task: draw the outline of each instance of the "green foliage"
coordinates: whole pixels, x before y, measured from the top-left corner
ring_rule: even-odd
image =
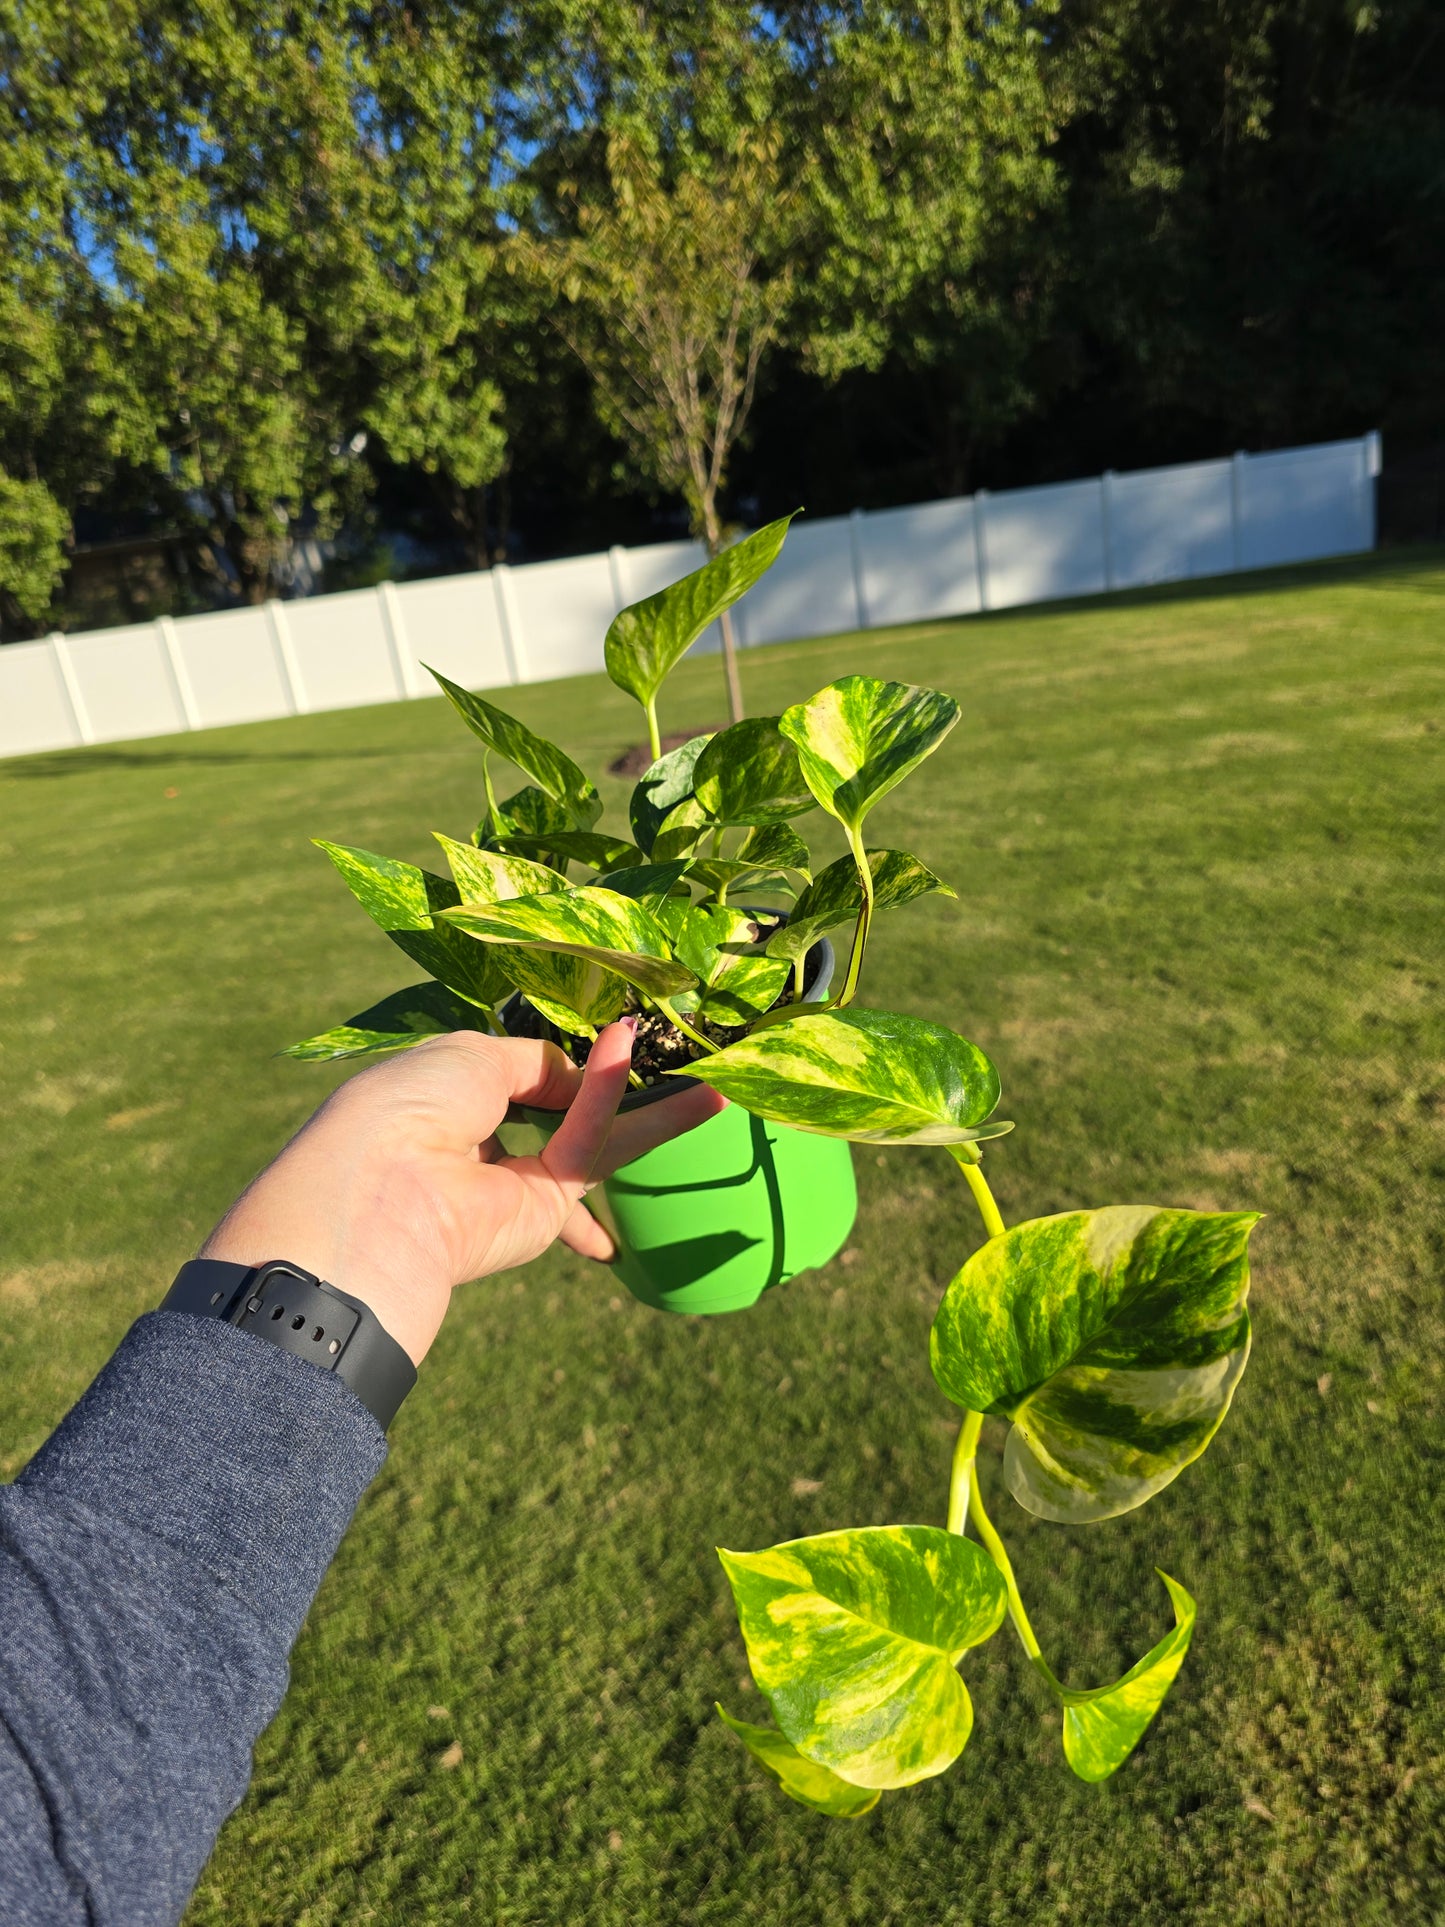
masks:
[[[735,1600],[754,1678],[768,1699],[781,1733],[799,1751],[857,1787],[904,1787],[943,1771],[961,1754],[972,1729],[972,1704],[956,1668],[965,1651],[991,1638],[1005,1616],[1005,1588],[996,1567],[978,1546],[934,1527],[896,1526],[834,1532],[749,1554],[719,1551]]]
[[[734,1718],[719,1704],[716,1709],[724,1724],[736,1734],[765,1772],[793,1799],[803,1805],[834,1817],[857,1818],[874,1809],[882,1795],[879,1790],[854,1786],[820,1764],[805,1757],[775,1730],[759,1727]]]
[[[837,1531],[755,1553],[722,1552],[756,1682],[769,1700],[777,1731],[723,1718],[789,1796],[825,1813],[856,1818],[882,1789],[905,1787],[947,1770],[968,1743],[974,1711],[957,1666],[1009,1616],[1038,1677],[1063,1709],[1065,1759],[1080,1778],[1100,1781],[1121,1766],[1161,1706],[1193,1636],[1194,1601],[1167,1577],[1177,1626],[1118,1682],[1098,1690],[1064,1687],[1041,1654],[1006,1549],[984,1505],[976,1461],[985,1414],[1010,1419],[1003,1473],[1014,1498],[1039,1517],[1078,1525],[1140,1507],[1202,1453],[1224,1419],[1249,1353],[1247,1241],[1258,1214],[1115,1206],[1005,1225],[982,1170],[981,1144],[1013,1129],[993,1116],[1002,1088],[991,1058],[952,1029],[918,1016],[853,1007],[874,914],[952,889],[912,854],[863,846],[866,816],[933,753],[959,719],[959,704],[934,689],[852,675],[775,716],[746,718],[654,761],[630,800],[636,843],[597,829],[600,795],[577,763],[505,712],[438,676],[453,706],[486,746],[533,779],[527,790],[499,806],[484,762],[488,814],[471,844],[437,833],[452,879],[342,845],[322,845],[368,914],[443,984],[491,1010],[512,987],[563,1034],[586,1040],[630,1005],[666,1020],[687,1056],[668,1073],[703,1081],[757,1117],[804,1131],[881,1146],[947,1146],[978,1207],[988,1238],[955,1275],[934,1318],[930,1351],[936,1383],[964,1411],[952,1460],[946,1529],[915,1525]],[[612,679],[645,705],[655,747],[657,689],[724,594],[775,558],[786,531],[780,524],[731,572],[712,562],[613,633],[608,652]],[[290,1050],[313,1059],[367,1055],[467,1021],[442,989],[423,1001],[410,992]],[[810,946],[851,919],[854,933],[843,988],[826,1002],[799,1005]],[[791,822],[819,805],[844,828],[852,853],[820,870]],[[793,896],[793,915],[727,901],[730,890]],[[566,880],[572,861],[595,873],[581,885]]]
[[[39,621],[45,615],[65,568],[64,547],[70,519],[42,481],[22,481],[0,470],[0,596],[9,597],[26,617]]]
[[[1000,1100],[998,1072],[980,1049],[943,1027],[918,1018],[850,1008],[800,1015],[755,1031],[688,1070],[748,1109],[803,1130],[865,1142],[896,1144],[971,1143],[1008,1132],[1011,1124],[986,1121]]]
[[[1063,1709],[1063,1745],[1067,1762],[1080,1779],[1097,1783],[1107,1778],[1123,1764],[1159,1710],[1187,1654],[1196,1618],[1196,1603],[1182,1586],[1161,1571],[1159,1576],[1169,1592],[1177,1624],[1148,1654],[1111,1686],[1090,1691],[1057,1689]]]
[[[482,1031],[487,1028],[475,1006],[452,994],[440,982],[428,981],[396,992],[331,1030],[289,1046],[282,1054],[305,1061],[326,1061],[374,1055],[409,1047],[427,1037],[466,1029]]]
[[[974,1253],[951,1284],[933,1324],[931,1355],[935,1378],[948,1396],[965,1409],[1001,1414],[1014,1422],[1004,1460],[1008,1485],[1020,1504],[1041,1517],[1075,1524],[1104,1519],[1141,1505],[1201,1454],[1225,1417],[1249,1352],[1247,1241],[1258,1216],[1120,1206],[1041,1219],[1018,1225]]]

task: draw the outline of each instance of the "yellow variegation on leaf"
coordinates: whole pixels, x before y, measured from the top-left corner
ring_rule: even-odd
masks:
[[[641,903],[601,887],[590,886],[542,896],[518,898],[492,905],[468,905],[446,912],[447,921],[486,944],[516,944],[574,956],[610,971],[647,994],[665,996],[690,987],[698,980],[692,971],[674,960],[669,938]]]
[[[859,1818],[873,1809],[881,1797],[880,1790],[856,1787],[825,1767],[803,1756],[777,1731],[738,1720],[718,1703],[715,1708],[722,1721],[741,1741],[765,1772],[796,1802],[832,1817]]]
[[[851,675],[828,686],[807,701],[788,708],[779,719],[778,729],[797,749],[802,775],[819,804],[855,836],[871,808],[937,747],[959,718],[959,706],[950,696],[916,686]]]
[[[1168,1575],[1159,1571],[1174,1608],[1176,1625],[1140,1661],[1111,1686],[1089,1691],[1062,1687],[1057,1690],[1064,1709],[1063,1742],[1066,1759],[1078,1777],[1094,1784],[1107,1778],[1124,1763],[1159,1710],[1180,1669],[1190,1644],[1196,1617],[1195,1602],[1188,1592]]]

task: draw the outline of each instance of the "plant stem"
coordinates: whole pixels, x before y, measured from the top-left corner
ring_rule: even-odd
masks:
[[[858,832],[849,832],[849,840],[859,878],[862,899],[853,937],[844,985],[834,1002],[837,1007],[846,1007],[856,993],[874,908],[874,886],[869,863]]]
[[[669,1000],[658,996],[655,1000],[658,1007],[681,1033],[710,1054],[717,1054],[720,1048],[691,1028],[672,1006]]]
[[[960,1536],[963,1532],[974,1476],[977,1443],[982,1423],[982,1414],[970,1411],[965,1414],[955,1445],[952,1462],[947,1521],[947,1530]]]
[[[1019,1592],[1014,1572],[1005,1547],[984,1507],[977,1479],[970,1481],[969,1516],[984,1546],[1004,1580],[1007,1595],[1009,1615],[1021,1643],[1037,1671],[1055,1693],[1062,1693],[1062,1686],[1045,1661]]]
[[[946,1147],[960,1167],[973,1195],[988,1237],[995,1238],[1003,1235],[1006,1229],[996,1202],[981,1169],[981,1153],[975,1144],[951,1144]]]
[[[655,694],[645,705],[651,757],[654,763],[661,758],[661,742],[656,709],[656,699]]]
[[[805,972],[806,952],[801,952],[794,961],[793,978],[794,997],[796,1002],[802,1002],[805,988],[804,976]]]

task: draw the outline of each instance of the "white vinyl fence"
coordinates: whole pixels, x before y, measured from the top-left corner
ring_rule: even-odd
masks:
[[[434,694],[424,662],[471,688],[487,689],[601,670],[605,631],[618,609],[675,581],[704,560],[699,544],[680,542],[329,595],[0,647],[0,757]],[[1372,433],[1361,439],[1006,492],[795,524],[778,563],[737,609],[739,639],[743,646],[1000,608],[1359,552],[1375,546],[1374,491],[1381,441]]]

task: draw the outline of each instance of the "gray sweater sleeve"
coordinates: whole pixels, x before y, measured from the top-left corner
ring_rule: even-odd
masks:
[[[0,1487],[0,1918],[17,1927],[168,1927],[178,1920],[224,1820],[246,1792],[254,1742],[275,1713],[286,1687],[288,1653],[361,1495],[385,1459],[385,1438],[369,1412],[341,1380],[224,1324],[172,1312],[139,1319],[91,1387],[11,1487]]]

